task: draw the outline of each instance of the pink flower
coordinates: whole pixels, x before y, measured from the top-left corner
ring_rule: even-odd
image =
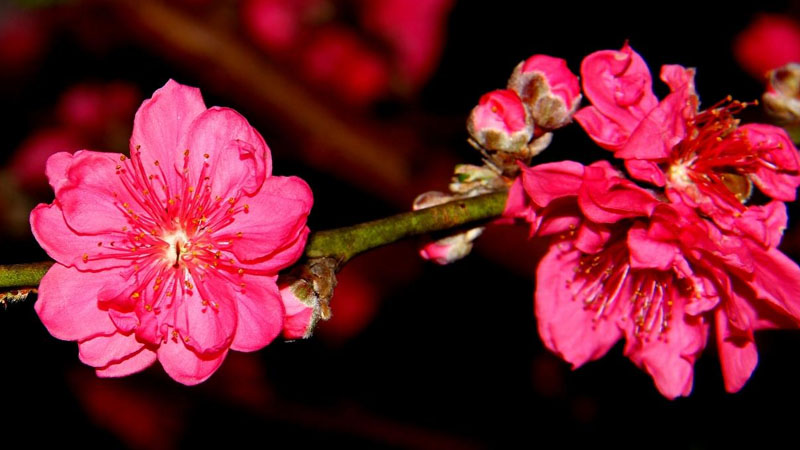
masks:
[[[775,248],[786,223],[785,207],[779,202],[750,209],[742,216],[753,231],[745,235],[728,234],[684,204],[666,202],[630,181],[604,161],[587,166],[567,161],[524,168],[520,179],[512,188],[506,213],[529,220],[534,234],[553,236],[550,249],[538,266],[535,304],[539,332],[546,347],[576,367],[603,356],[620,339],[625,338],[625,355],[652,376],[658,390],[668,398],[689,394],[692,388],[693,364],[705,346],[709,332],[715,330],[727,390],[738,391],[748,379],[757,361],[753,332],[761,329],[792,326],[800,321],[800,268]]]
[[[576,119],[599,146],[615,151],[615,156],[623,159],[631,177],[665,188],[665,193],[672,201],[685,203],[702,211],[728,230],[732,225],[732,218],[745,210],[744,202],[749,198],[753,184],[769,197],[784,201],[794,200],[796,188],[800,183],[800,156],[785,131],[777,127],[760,124],[740,125],[733,115],[743,107],[742,103],[728,100],[703,111],[696,109],[699,102],[694,89],[694,70],[675,65],[664,65],[660,77],[672,90],[660,103],[652,91],[650,73],[641,57],[626,44],[620,51],[606,50],[593,53],[584,59],[581,69],[584,91],[592,104],[575,113]]]
[[[389,89],[390,75],[388,64],[382,56],[367,46],[355,32],[343,27],[329,26],[317,31],[304,49],[302,54],[303,72],[308,79],[331,92],[342,100],[357,106],[363,106],[375,101],[387,93]]]
[[[372,0],[360,3],[362,20],[365,29],[384,39],[392,51],[392,56],[403,80],[413,88],[419,87],[433,72],[442,50],[443,45],[446,16],[454,4],[454,0]]]
[[[32,231],[41,245],[57,262],[43,278],[35,308],[48,331],[59,339],[78,341],[80,359],[103,377],[123,376],[145,369],[157,359],[172,378],[189,386],[203,381],[219,367],[229,350],[254,351],[270,343],[281,331],[284,312],[276,283],[277,271],[293,263],[302,253],[308,232],[305,222],[313,201],[308,185],[297,177],[273,177],[269,150],[260,135],[235,111],[225,108],[206,108],[198,90],[170,81],[141,106],[134,121],[130,159],[123,155],[88,151],[55,154],[48,160],[47,174],[56,197],[52,204],[39,204],[31,214]]]
[[[733,44],[733,52],[736,59],[745,71],[755,78],[763,79],[768,71],[792,62],[800,62],[800,25],[789,16],[774,14],[759,14],[749,26],[736,37]]]
[[[511,153],[521,151],[525,149],[533,134],[533,125],[530,115],[516,92],[506,89],[501,90],[495,90],[485,94],[481,97],[478,104],[472,111],[467,122],[467,128],[472,138],[484,149]]]
[[[560,128],[570,123],[581,101],[581,96],[578,78],[569,70],[565,60],[545,55],[534,55],[520,63],[515,69],[508,83],[508,88],[514,90],[528,107],[534,122],[537,126],[549,130]]]

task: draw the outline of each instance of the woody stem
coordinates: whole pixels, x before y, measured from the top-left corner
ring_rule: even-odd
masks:
[[[309,237],[304,254],[306,258],[332,258],[341,265],[360,253],[410,237],[427,233],[455,228],[475,222],[494,218],[502,215],[507,197],[507,192],[503,191],[455,201],[416,211],[408,212],[352,226],[312,233]],[[37,286],[46,272],[54,263],[49,261],[35,263],[0,265],[0,289],[11,289]]]

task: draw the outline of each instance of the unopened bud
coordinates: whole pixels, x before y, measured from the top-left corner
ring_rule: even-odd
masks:
[[[800,64],[790,63],[786,65],[773,70],[769,71],[767,89],[762,97],[766,113],[771,116],[774,120],[782,125],[796,125],[800,124]]]
[[[467,122],[467,129],[473,140],[481,147],[486,150],[513,153],[523,150],[533,135],[533,124],[531,118],[521,100],[515,92],[507,89],[503,90],[496,90],[483,95],[480,99],[478,104],[472,111]]]
[[[455,168],[453,177],[449,186],[450,191],[457,194],[469,196],[493,192],[507,188],[506,184],[502,176],[494,170],[484,166],[478,166],[466,164],[459,164]]]
[[[535,126],[548,130],[553,130],[564,126],[571,122],[581,100],[580,88],[578,78],[568,68],[565,60],[545,55],[534,55],[519,64],[515,69],[508,83],[508,88],[516,92],[529,109]]]
[[[461,259],[468,255],[471,251],[473,247],[473,241],[482,234],[484,227],[477,227],[467,231],[450,236],[444,238],[426,245],[420,250],[420,254],[424,259],[429,260],[441,265],[445,265]]]
[[[326,320],[331,317],[330,302],[336,282],[335,273],[335,262],[329,258],[321,258],[316,260],[312,260],[300,267],[290,275],[281,276],[278,283],[285,310],[283,336],[287,339],[297,339],[310,337],[319,319]]]
[[[413,210],[419,210],[446,203],[455,199],[455,197],[438,191],[429,191],[417,196],[413,202],[412,207]]]
[[[478,227],[463,232],[452,235],[424,245],[420,250],[420,254],[424,259],[433,261],[441,265],[445,265],[463,258],[471,252],[472,248],[472,242],[480,236],[483,231],[484,227]],[[451,196],[437,191],[431,191],[419,195],[414,201],[413,206],[413,210],[419,210],[439,205],[462,197]]]

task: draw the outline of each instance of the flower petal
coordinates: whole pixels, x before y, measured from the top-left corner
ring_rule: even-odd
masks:
[[[728,325],[728,320],[724,308],[717,308],[715,316],[716,324],[716,337],[721,367],[726,390],[731,393],[739,391],[749,379],[757,364],[758,360],[757,350],[751,333],[744,334],[740,333],[733,334]]]
[[[63,211],[64,217],[68,225],[77,232],[85,234],[98,234],[119,233],[130,224],[124,204],[129,208],[138,208],[138,202],[132,198],[120,180],[116,168],[121,162],[122,155],[118,154],[86,151],[79,151],[74,154],[67,172],[67,181],[61,183],[56,195]],[[141,214],[141,209],[133,212]]]
[[[231,346],[233,350],[249,352],[259,350],[274,340],[282,330],[284,317],[284,308],[276,282],[276,277],[250,276],[243,279],[246,286],[243,292],[237,298],[238,324],[235,336]]]
[[[131,261],[112,257],[120,254],[118,250],[111,249],[108,244],[121,237],[107,234],[95,235],[79,234],[73,230],[66,224],[63,213],[58,200],[55,200],[52,205],[40,204],[31,212],[30,220],[32,233],[38,242],[48,255],[65,266],[78,268],[80,270],[99,270],[118,267],[129,266]]]
[[[194,282],[196,291],[188,290],[175,296],[176,308],[175,316],[176,318],[175,327],[184,343],[195,352],[199,354],[216,354],[229,347],[237,328],[237,304],[238,288],[232,282],[217,275],[212,272],[202,280],[195,277]]]
[[[102,335],[93,337],[79,342],[79,357],[82,362],[93,367],[101,368],[113,363],[126,359],[143,348],[144,344],[136,340],[134,334],[126,335],[117,332],[107,335]]]
[[[745,240],[749,247],[754,261],[753,274],[751,285],[755,290],[758,297],[766,300],[774,306],[790,314],[800,324],[800,267],[784,254],[775,248],[764,249]]]
[[[236,215],[234,222],[215,234],[225,233],[217,239],[229,238],[233,240],[232,251],[237,258],[245,262],[257,260],[285,247],[289,243],[293,242],[302,231],[313,202],[311,190],[304,181],[296,177],[269,177],[255,196],[247,199],[249,211]]]
[[[647,339],[643,339],[636,335],[631,325],[626,331],[627,336],[625,353],[633,362],[651,375],[658,390],[669,399],[689,395],[692,389],[693,379],[693,363],[706,345],[708,326],[702,322],[702,318],[683,314],[683,307],[686,300],[674,287],[668,290],[672,296],[673,308],[673,318],[670,322],[670,327],[664,334]]]
[[[782,128],[770,125],[753,123],[741,126],[740,130],[744,132],[747,139],[754,148],[763,152],[762,157],[767,163],[759,165],[752,177],[754,182],[762,192],[777,200],[788,201],[795,201],[797,188],[800,183],[800,155],[791,140]]]
[[[64,340],[77,340],[114,332],[116,329],[107,312],[98,308],[98,293],[109,280],[103,273],[87,273],[81,272],[74,268],[68,268],[56,263],[45,275],[40,283],[38,298],[34,308],[47,329],[54,337]]]
[[[185,149],[181,147],[181,142],[188,132],[189,127],[196,117],[206,109],[199,89],[180,84],[170,79],[164,86],[156,91],[150,99],[144,101],[136,113],[134,120],[133,132],[130,141],[131,153],[138,147],[145,168],[153,168],[156,160],[164,165],[170,190],[174,193],[178,192],[178,178],[172,170],[179,170],[183,167],[175,165],[183,160],[183,153]]]
[[[204,381],[216,371],[222,363],[227,353],[227,349],[217,354],[211,355],[199,355],[187,347],[181,339],[168,339],[157,349],[158,358],[164,369],[172,378],[181,383],[187,385],[195,385]]]
[[[202,182],[201,177],[211,176],[211,196],[225,198],[237,197],[240,189],[250,196],[262,186],[266,177],[271,175],[271,161],[270,150],[259,133],[237,112],[229,108],[213,107],[198,116],[192,124],[185,138],[181,142],[181,147],[189,150],[192,156],[188,157],[189,179],[190,186]]]
[[[605,317],[593,322],[594,315],[586,311],[582,302],[575,299],[570,293],[566,285],[578,264],[580,252],[574,250],[562,251],[556,243],[541,261],[537,270],[537,283],[535,297],[535,308],[539,333],[546,347],[577,368],[587,362],[602,357],[623,335],[615,321]]]
[[[95,369],[97,376],[105,378],[114,377],[121,377],[142,371],[152,365],[157,359],[157,353],[147,347],[143,347],[137,352],[130,355],[126,358],[116,362],[110,363],[107,367]]]
[[[652,91],[652,78],[644,60],[626,43],[620,51],[609,50],[599,51],[591,54],[584,59],[581,66],[582,83],[584,92],[596,110],[591,112],[596,120],[598,114],[604,116],[616,125],[616,136],[613,140],[619,142],[627,139],[647,113],[657,106],[658,101]],[[579,112],[576,118],[580,123],[590,122],[588,115]],[[600,136],[599,145],[605,139]],[[605,146],[605,147],[616,151],[616,148]]]

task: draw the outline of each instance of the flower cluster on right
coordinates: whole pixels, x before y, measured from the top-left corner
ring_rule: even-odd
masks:
[[[701,111],[694,85],[694,70],[675,65],[664,65],[659,76],[671,90],[661,101],[652,92],[652,78],[644,60],[627,43],[619,50],[598,51],[586,57],[581,66],[582,92],[591,104],[578,110],[573,116],[598,146],[613,151],[616,160],[583,164],[567,161],[530,166],[520,163],[521,174],[511,186],[505,216],[528,221],[532,235],[551,237],[550,249],[538,265],[535,304],[539,332],[546,347],[576,367],[602,356],[623,337],[625,355],[652,376],[658,390],[669,399],[690,394],[693,381],[693,364],[714,334],[727,391],[741,390],[758,362],[753,332],[764,329],[796,327],[800,322],[800,268],[777,248],[787,223],[786,201],[794,201],[800,178],[800,155],[783,128],[762,124],[741,125],[735,114],[747,105],[729,98]],[[562,80],[577,79],[563,64],[546,75]]]

